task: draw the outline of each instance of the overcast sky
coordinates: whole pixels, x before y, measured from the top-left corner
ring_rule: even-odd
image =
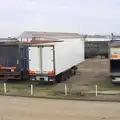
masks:
[[[120,0],[0,0],[0,37],[17,36],[18,36],[24,31],[30,30],[41,31],[69,32],[88,33],[108,33],[115,32],[115,33],[120,31]]]

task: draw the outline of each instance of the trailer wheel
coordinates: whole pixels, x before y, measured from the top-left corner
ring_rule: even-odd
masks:
[[[71,70],[72,69],[68,70],[68,80],[71,76]]]
[[[76,71],[75,69],[73,74],[76,75]]]
[[[66,81],[68,76],[67,71],[63,73],[63,81]]]
[[[67,70],[64,74],[65,80],[69,79],[70,77],[70,70]]]
[[[71,68],[71,76],[74,76],[74,68]]]
[[[76,75],[77,68],[76,65],[73,69],[73,75]]]
[[[76,69],[74,68],[72,68],[64,72],[59,74],[59,75],[56,76],[56,82],[59,83],[63,81],[65,81],[69,79],[69,78],[75,74],[76,74]]]
[[[69,71],[69,77],[72,77],[72,67]]]

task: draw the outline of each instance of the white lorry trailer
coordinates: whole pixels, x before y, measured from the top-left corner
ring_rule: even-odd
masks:
[[[33,80],[47,81],[47,82],[51,81],[52,82],[56,81],[58,82],[63,81],[67,79],[76,74],[76,69],[77,69],[76,65],[84,61],[84,41],[83,41],[79,39],[63,39],[62,42],[57,42],[41,44],[30,45],[29,48],[29,71],[30,79]]]
[[[118,40],[113,40],[113,41],[109,43],[109,75],[112,81],[112,83],[120,83],[120,41],[119,40],[117,41]]]

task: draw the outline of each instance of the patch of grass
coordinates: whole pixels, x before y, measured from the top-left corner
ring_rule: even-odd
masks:
[[[31,83],[19,82],[21,83],[17,82],[15,83],[7,83],[7,93],[10,94],[21,95],[25,95],[29,96],[30,94],[30,90],[31,88],[30,87]],[[38,85],[35,83],[33,83],[34,93],[36,93],[40,95],[44,93],[42,92],[46,93],[46,94],[51,92],[50,88],[46,87],[42,87]],[[1,93],[5,92],[3,90],[4,85],[2,84],[4,83],[0,84],[0,93]]]
[[[104,79],[103,81],[103,79],[92,82],[90,85],[92,88],[96,86],[94,85],[98,85],[98,90],[120,90],[120,84],[114,85],[116,84],[112,84],[111,80],[108,78]]]

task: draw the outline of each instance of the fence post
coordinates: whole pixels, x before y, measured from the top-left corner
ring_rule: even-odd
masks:
[[[95,86],[96,90],[95,91],[97,97],[98,95],[98,86],[97,85]]]
[[[67,85],[65,83],[65,96],[67,96]]]
[[[4,85],[4,93],[7,93],[7,86],[5,82]]]
[[[33,94],[33,84],[31,84],[31,97]]]

